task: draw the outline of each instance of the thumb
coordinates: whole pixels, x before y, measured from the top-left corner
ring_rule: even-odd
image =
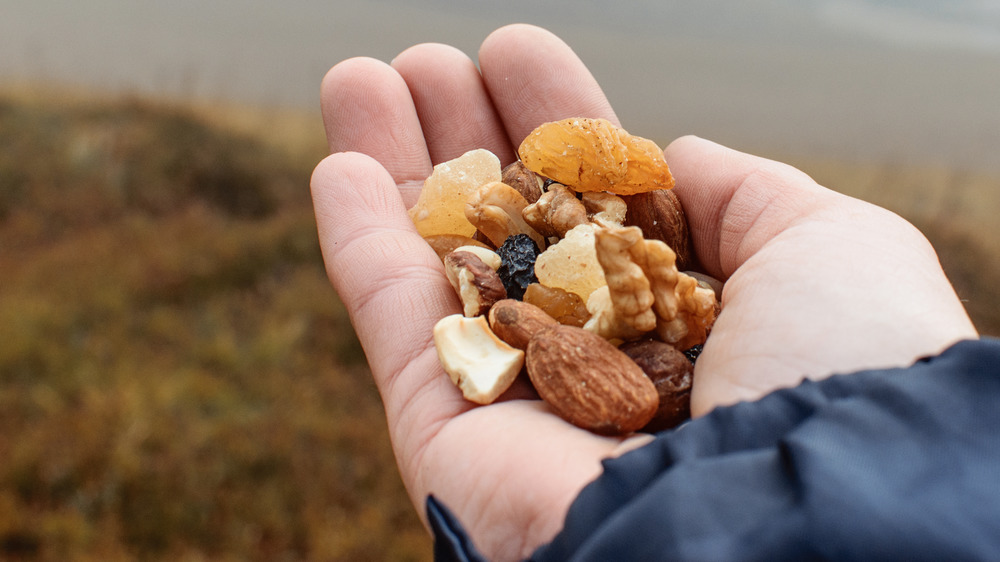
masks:
[[[676,181],[675,191],[682,204],[689,223],[694,247],[702,265],[710,275],[725,280],[744,262],[759,251],[763,245],[800,218],[808,216],[819,209],[837,206],[838,194],[816,184],[808,175],[788,165],[737,151],[698,137],[686,136],[673,141],[663,152]]]

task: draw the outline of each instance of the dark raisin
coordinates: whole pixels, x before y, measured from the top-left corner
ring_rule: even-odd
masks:
[[[498,270],[500,278],[507,292],[507,297],[521,301],[528,285],[539,282],[534,272],[534,264],[537,256],[540,252],[536,243],[527,234],[517,234],[507,238],[497,252],[501,258],[502,264]]]
[[[700,355],[703,348],[703,344],[698,344],[688,349],[683,352],[684,354],[692,364],[695,364],[697,359]]]

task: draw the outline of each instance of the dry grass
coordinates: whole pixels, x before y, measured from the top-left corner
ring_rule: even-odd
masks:
[[[350,324],[323,271],[308,192],[308,177],[323,150],[322,132],[294,147],[200,118],[201,112],[140,100],[80,100],[50,97],[38,103],[13,95],[0,103],[0,345],[0,559],[301,560],[429,560],[431,545],[402,488],[389,447],[383,412]]]
[[[344,310],[324,277],[308,193],[308,174],[326,150],[315,116],[229,108],[192,108],[157,102],[22,91],[0,96],[0,458],[0,560],[429,560],[431,545],[402,488],[389,447],[383,411]],[[940,170],[896,169],[814,161],[797,163],[827,185],[893,208],[926,229],[982,331],[999,335],[1000,237],[991,216],[1000,206],[996,179]]]

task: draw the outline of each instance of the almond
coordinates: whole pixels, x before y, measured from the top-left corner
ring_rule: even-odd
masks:
[[[605,339],[577,327],[559,325],[540,331],[531,338],[526,350],[526,363],[528,375],[539,394],[560,417],[577,426],[604,435],[620,435],[633,432],[645,426],[655,414],[660,399],[653,383],[629,357]]]
[[[525,350],[533,335],[545,329],[558,325],[557,321],[537,306],[529,303],[512,299],[504,299],[494,303],[489,312],[489,325],[494,334],[503,341],[514,348]]]
[[[656,239],[664,242],[677,254],[676,265],[679,271],[693,269],[693,255],[687,221],[680,201],[672,190],[663,189],[626,196],[627,210],[625,225],[638,226],[642,231],[644,239],[651,240]]]

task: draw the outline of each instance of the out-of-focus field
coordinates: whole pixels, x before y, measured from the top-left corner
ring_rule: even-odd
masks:
[[[191,107],[138,99],[105,99],[29,90],[0,94],[0,560],[429,560],[431,545],[402,487],[389,446],[383,411],[345,312],[326,281],[307,187],[312,167],[326,153],[320,124],[308,117],[252,109]],[[1000,208],[1000,183],[994,178],[945,170],[815,161],[793,161],[825,185],[891,207],[926,230],[981,331],[1000,335],[1000,226],[991,218]]]
[[[326,278],[320,256],[308,185],[311,170],[326,149],[321,125],[290,116],[233,110],[207,112],[140,100],[98,100],[55,95],[0,96],[0,560],[429,560],[430,542],[406,496],[390,450],[384,414],[349,320]]]

